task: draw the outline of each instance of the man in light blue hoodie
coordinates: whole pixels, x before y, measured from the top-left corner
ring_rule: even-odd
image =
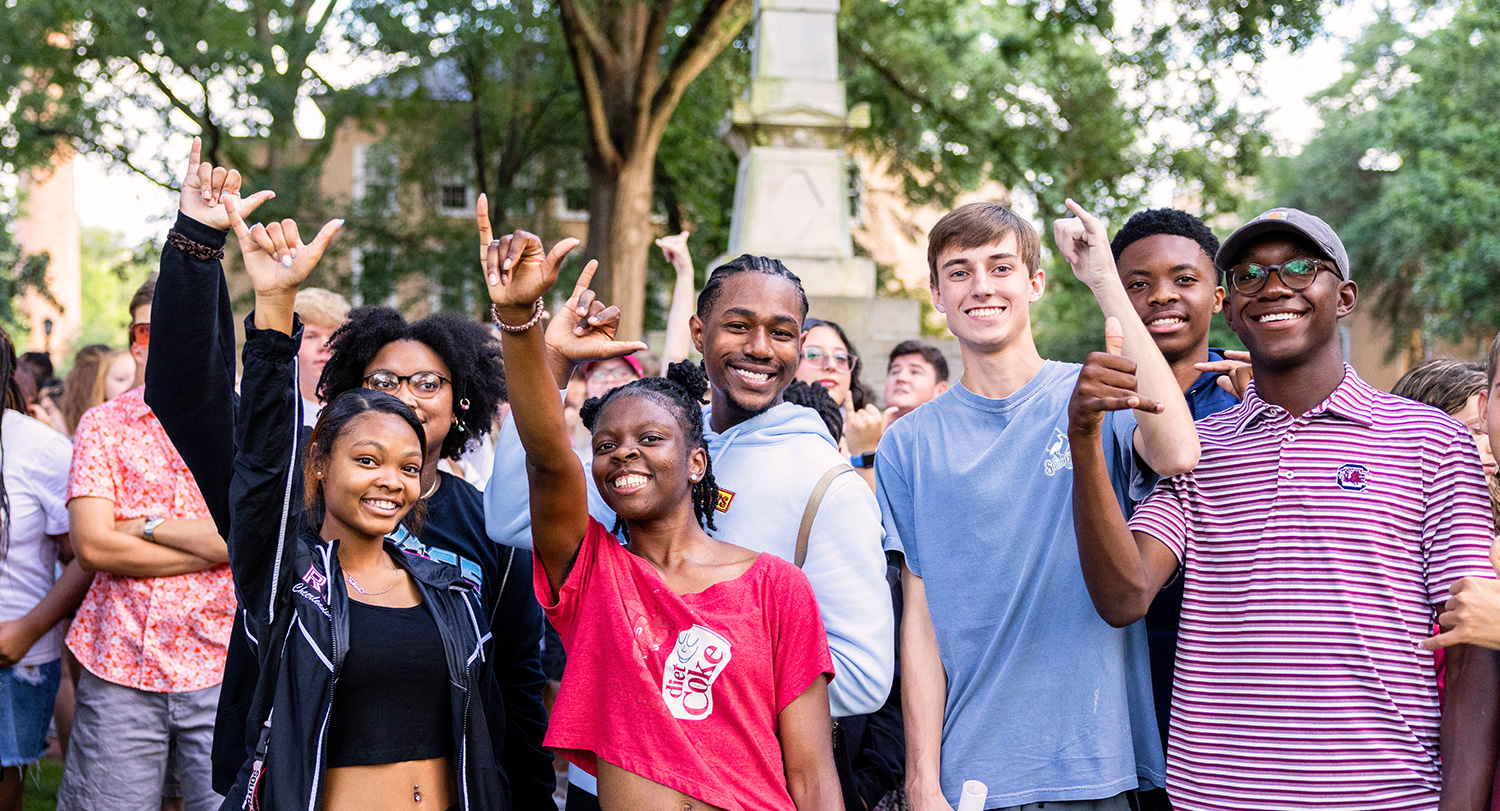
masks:
[[[713,537],[797,563],[798,535],[815,491],[824,477],[847,463],[816,411],[782,401],[782,391],[791,383],[800,358],[801,324],[809,307],[799,279],[777,260],[744,255],[714,270],[699,297],[690,330],[710,382],[712,404],[705,414],[706,436],[720,493]],[[801,565],[817,598],[835,668],[829,699],[834,717],[867,714],[879,709],[889,694],[894,672],[894,624],[890,592],[886,582],[879,507],[865,482],[850,469],[833,476],[816,507]],[[494,472],[485,494],[487,532],[496,542],[530,548],[530,520],[523,452],[512,424],[505,425],[497,443]],[[584,317],[572,305],[559,314],[560,326],[547,330],[558,377],[565,382],[573,364],[624,346],[589,326],[600,308],[583,304]],[[591,515],[608,527],[615,521],[589,479]],[[594,340],[568,325],[569,321],[596,335]]]

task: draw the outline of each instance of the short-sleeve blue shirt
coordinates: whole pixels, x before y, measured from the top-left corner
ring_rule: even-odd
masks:
[[[1164,762],[1152,705],[1145,630],[1140,622],[1124,629],[1112,628],[1099,617],[1086,590],[1079,561],[1072,514],[1072,462],[1067,431],[1067,405],[1081,366],[1048,361],[1033,379],[1007,399],[977,396],[961,384],[894,423],[882,440],[876,460],[877,488],[890,550],[903,552],[911,572],[922,577],[948,685],[943,725],[941,783],[947,799],[956,806],[964,780],[980,780],[988,786],[987,808],[1038,802],[1101,799],[1128,790],[1163,786]],[[1134,417],[1132,412],[1115,412],[1106,417],[1103,442],[1111,479],[1127,517],[1135,497],[1148,494],[1156,478],[1133,451]]]

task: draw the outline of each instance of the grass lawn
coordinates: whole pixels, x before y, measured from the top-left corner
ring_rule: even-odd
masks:
[[[23,793],[23,811],[55,811],[57,791],[62,777],[63,769],[62,762],[48,757],[43,757],[37,770],[29,770],[25,777],[26,784]]]

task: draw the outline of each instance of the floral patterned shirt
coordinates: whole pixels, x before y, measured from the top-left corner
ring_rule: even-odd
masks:
[[[224,563],[202,572],[166,577],[140,578],[101,573],[96,576],[67,635],[67,645],[86,669],[106,681],[150,692],[178,693],[207,688],[220,683],[236,604],[229,566]],[[172,519],[209,518],[207,506],[190,471],[146,402],[141,386],[85,412],[75,434],[68,498],[97,497],[113,501],[116,521],[156,515]]]

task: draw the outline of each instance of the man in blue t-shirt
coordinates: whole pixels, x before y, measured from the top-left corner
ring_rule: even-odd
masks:
[[[1195,421],[1233,406],[1249,377],[1248,356],[1235,353],[1236,359],[1226,358],[1226,352],[1209,347],[1209,330],[1214,315],[1222,310],[1225,293],[1214,264],[1220,241],[1201,219],[1179,209],[1164,208],[1140,210],[1129,218],[1110,244],[1123,285],[1135,310],[1171,368]],[[1156,596],[1144,620],[1147,629],[1156,719],[1164,748],[1168,733],[1179,621],[1183,595],[1182,578],[1177,578]],[[1161,811],[1172,808],[1164,790],[1157,790],[1141,796],[1142,811]]]
[[[891,552],[901,552],[905,611],[901,632],[908,793],[916,811],[945,811],[957,803],[964,780],[987,784],[986,810],[1047,803],[1050,808],[1126,809],[1131,791],[1163,784],[1163,757],[1152,710],[1144,628],[1111,629],[1092,609],[1083,580],[1071,521],[1072,463],[1067,437],[1067,406],[1082,367],[1041,359],[1030,333],[1030,305],[1041,298],[1045,285],[1037,231],[1003,205],[985,202],[962,206],[939,221],[928,236],[932,300],[961,345],[964,375],[951,390],[891,426],[876,456],[877,488]],[[1058,221],[1054,236],[1075,274],[1093,290],[1124,357],[1092,354],[1088,373],[1098,379],[1138,378],[1137,411],[1112,412],[1106,428],[1112,478],[1123,506],[1146,493],[1156,474],[1172,475],[1192,469],[1199,452],[1191,415],[1171,370],[1133,308],[1114,266],[1103,225],[1069,201],[1076,218]]]

